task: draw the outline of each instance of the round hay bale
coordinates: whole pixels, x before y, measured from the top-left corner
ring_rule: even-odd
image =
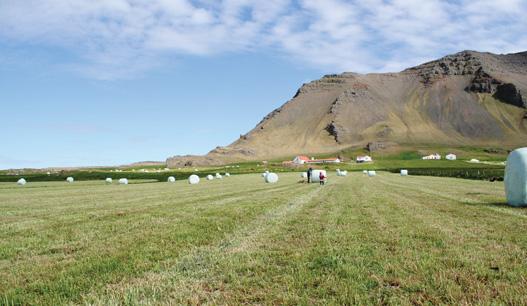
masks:
[[[230,173],[225,173],[225,177],[230,177]]]
[[[302,172],[300,175],[301,178],[307,179],[308,176],[307,172]]]
[[[214,177],[213,176],[209,174],[210,175],[207,175],[206,179],[210,181],[214,179]]]
[[[368,171],[367,170],[363,170],[363,174],[368,174]]]
[[[190,175],[188,179],[189,184],[198,184],[200,181],[200,179],[198,175]]]
[[[24,186],[27,182],[24,178],[20,178],[17,182],[18,185],[20,186]]]
[[[67,177],[66,181],[69,183],[73,183],[74,182],[74,178],[72,177]]]
[[[371,170],[367,172],[368,176],[371,177],[376,176],[376,172],[377,171]]]
[[[128,179],[124,178],[120,178],[122,179],[119,179],[119,184],[124,185],[128,185]]]
[[[168,176],[167,182],[172,183],[174,183],[176,181],[175,177],[171,176],[169,178]]]
[[[519,148],[510,153],[507,159],[505,171],[505,177],[504,179],[506,196],[508,204],[517,207],[523,207],[527,206],[527,148]]]
[[[347,176],[347,172],[345,169],[344,171],[340,171],[339,174],[339,176]]]
[[[311,179],[311,183],[320,183],[320,173],[322,172],[324,176],[324,177],[328,178],[326,170],[313,170],[312,172]]]
[[[275,173],[268,173],[265,177],[266,184],[267,183],[277,183],[279,179],[278,175]]]
[[[106,178],[105,181],[107,184],[112,184],[113,181],[112,178]]]
[[[408,176],[408,170],[404,169],[403,169],[401,170],[400,171],[400,175],[403,176]]]
[[[216,173],[215,178],[218,179],[222,179],[222,176],[218,173]]]

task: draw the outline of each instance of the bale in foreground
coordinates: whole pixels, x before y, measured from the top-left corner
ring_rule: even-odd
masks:
[[[69,183],[73,183],[74,182],[74,178],[72,177],[67,177],[66,181]]]
[[[24,178],[20,178],[17,182],[18,185],[20,186],[24,186],[27,182]]]
[[[521,207],[527,206],[527,148],[521,148],[515,150],[509,154],[506,165],[505,174],[505,190],[508,204],[512,206]]]
[[[171,176],[169,178],[168,176],[167,182],[172,183],[174,183],[176,181],[175,177]]]
[[[107,184],[112,184],[113,181],[112,178],[106,178],[105,181]]]
[[[126,185],[128,184],[128,179],[124,178],[120,178],[122,179],[119,179],[119,184]]]

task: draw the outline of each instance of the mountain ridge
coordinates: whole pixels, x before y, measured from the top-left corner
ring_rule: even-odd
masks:
[[[290,100],[264,117],[253,129],[228,146],[215,148],[205,156],[177,156],[166,159],[169,166],[212,165],[239,161],[269,159],[303,153],[330,153],[356,146],[364,146],[369,142],[406,143],[431,143],[445,145],[473,145],[477,146],[494,145],[518,145],[527,142],[526,99],[522,93],[527,92],[527,52],[507,54],[496,54],[466,50],[395,73],[379,73],[361,74],[350,72],[326,75],[319,79],[302,85]]]

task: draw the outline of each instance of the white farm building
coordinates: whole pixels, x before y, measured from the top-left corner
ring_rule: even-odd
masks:
[[[302,155],[298,155],[300,156],[296,156],[293,160],[293,163],[298,165],[309,164],[317,164],[336,163],[340,163],[341,161],[339,158],[335,157],[336,158],[331,158],[315,159],[314,157],[310,158],[306,156]]]
[[[434,153],[436,154],[432,154],[427,156],[422,157],[423,160],[439,160],[441,159],[441,155],[437,153]]]
[[[356,157],[356,161],[357,163],[372,162],[372,158],[370,156],[366,155],[364,156],[358,156]]]
[[[449,155],[448,153],[445,157],[446,160],[457,160],[457,156],[455,154],[451,153]]]

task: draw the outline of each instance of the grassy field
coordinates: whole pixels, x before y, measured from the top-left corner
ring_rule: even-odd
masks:
[[[192,186],[183,181],[173,184],[138,181],[126,186],[107,185],[99,181],[76,182],[72,184],[60,182],[34,182],[20,188],[12,183],[0,183],[0,304],[97,304],[233,304],[445,304],[527,304],[527,234],[527,210],[511,208],[504,204],[503,183],[432,177],[405,177],[383,172],[372,179],[356,172],[347,177],[331,176],[327,186],[301,184],[297,173],[281,174],[279,184],[264,184],[258,174],[240,175]]]

